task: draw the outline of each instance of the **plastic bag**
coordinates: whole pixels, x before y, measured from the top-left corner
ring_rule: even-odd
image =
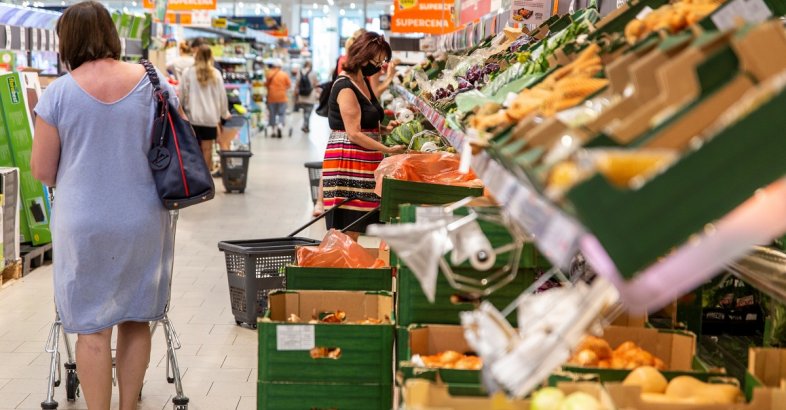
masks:
[[[372,255],[364,248],[347,235],[335,229],[330,229],[319,246],[313,247],[302,247],[297,250],[297,256],[298,266],[303,267],[357,268],[382,268],[386,266],[386,262],[376,258]]]
[[[440,153],[395,155],[387,158],[382,161],[375,172],[376,185],[375,193],[381,197],[383,178],[388,177],[400,180],[446,185],[473,187],[480,187],[484,185],[471,170],[466,174],[459,172],[460,157],[456,154],[441,152]]]

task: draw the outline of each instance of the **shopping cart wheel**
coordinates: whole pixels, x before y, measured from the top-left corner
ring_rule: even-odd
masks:
[[[58,404],[56,401],[52,403],[41,402],[41,409],[44,410],[57,410],[58,408]]]
[[[76,372],[76,364],[66,364],[66,394],[68,402],[74,402],[79,395],[80,397],[79,385],[79,381],[78,376]]]
[[[174,377],[168,377],[167,375],[167,382],[170,384],[174,384],[175,380]]]
[[[180,398],[176,397],[172,399],[173,403],[173,409],[176,410],[188,410],[188,405],[189,399],[187,398]]]
[[[241,326],[242,326],[242,322],[237,320],[236,321],[236,325]]]

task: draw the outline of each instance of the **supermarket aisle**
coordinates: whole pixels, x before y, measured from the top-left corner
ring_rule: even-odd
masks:
[[[179,222],[170,318],[179,333],[183,346],[178,355],[184,380],[184,390],[191,400],[189,410],[255,409],[257,353],[256,331],[236,326],[231,312],[223,256],[215,246],[219,240],[284,236],[307,220],[312,210],[304,161],[319,160],[328,136],[327,120],[313,115],[310,137],[300,133],[300,115],[292,116],[294,137],[275,140],[258,137],[252,141],[253,153],[246,194],[225,194],[218,179],[216,199],[200,206],[182,211]],[[45,266],[0,291],[0,409],[40,409],[40,402],[45,398],[49,356],[43,350],[54,314],[51,266]],[[139,409],[152,410],[170,409],[174,386],[167,383],[165,377],[165,343],[160,328],[153,341],[153,353]],[[66,402],[64,387],[59,387],[56,398],[62,409],[86,409],[82,398],[73,403]],[[324,228],[320,227],[311,232],[318,238]]]

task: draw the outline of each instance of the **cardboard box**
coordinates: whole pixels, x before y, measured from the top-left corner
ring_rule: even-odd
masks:
[[[446,386],[424,380],[412,379],[407,382],[403,390],[404,403],[406,410],[529,410],[531,404],[529,400],[511,400],[502,394],[492,397],[464,397],[451,395],[448,391]],[[579,391],[587,393],[598,399],[604,409],[612,409],[613,405],[611,399],[600,384],[594,383],[562,383],[556,386],[567,395]]]
[[[513,410],[530,410],[530,404],[529,400],[510,400],[503,396],[494,398],[484,397],[467,397],[450,395],[447,386],[421,379],[412,379],[407,381],[402,391],[405,406],[406,410],[496,410],[500,409]]]
[[[312,291],[283,291],[269,295],[269,311],[267,317],[258,321],[259,347],[259,369],[258,380],[264,382],[313,383],[355,383],[391,385],[393,377],[393,296],[388,292]],[[389,321],[379,325],[307,323],[313,316],[323,312],[331,312],[342,309],[346,314],[346,322],[352,322],[372,318]],[[341,349],[339,358],[312,358],[311,350],[318,347]],[[299,316],[304,323],[291,323],[286,320],[292,314]]]
[[[423,379],[445,383],[448,394],[467,396],[487,396],[488,394],[482,385],[480,370],[470,370],[435,368],[426,368],[414,365],[410,360],[413,355],[432,355],[442,353],[446,351],[454,351],[464,354],[471,353],[472,349],[465,340],[463,327],[456,325],[435,325],[411,325],[405,333],[406,337],[397,339],[399,356],[399,369],[397,373],[397,381],[401,386],[411,379]]]
[[[746,396],[751,399],[756,388],[763,387],[786,389],[786,349],[774,348],[749,348],[748,369],[746,373],[745,388]]]
[[[783,409],[786,402],[786,390],[764,389],[758,389],[754,392],[753,399],[748,403],[733,404],[725,405],[715,404],[709,405],[675,404],[657,403],[645,402],[641,400],[641,389],[637,386],[623,386],[618,383],[611,383],[604,385],[614,404],[618,410],[779,410]]]
[[[689,375],[702,380],[706,380],[716,374],[698,371],[694,370],[693,366],[696,349],[696,336],[688,332],[659,330],[650,328],[640,328],[609,326],[604,331],[602,338],[608,342],[613,350],[626,341],[632,341],[645,350],[664,361],[667,369],[662,372],[668,380],[681,375]],[[631,369],[612,369],[588,367],[567,364],[562,366],[564,372],[579,374],[593,374],[598,375],[601,381],[606,382],[622,381],[630,373]],[[560,380],[559,375],[551,380]]]

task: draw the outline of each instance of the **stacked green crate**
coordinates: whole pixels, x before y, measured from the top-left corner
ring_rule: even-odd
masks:
[[[259,348],[258,409],[355,408],[387,410],[392,407],[393,298],[391,292],[317,291],[289,291],[270,294],[268,315],[258,322]],[[346,313],[345,323],[310,323],[314,315],[341,310]],[[357,324],[368,319],[382,320],[382,324]],[[297,322],[289,321],[294,315],[301,319]],[[332,351],[334,355],[326,357],[324,351]]]
[[[479,197],[483,195],[484,189],[480,187],[469,187],[445,185],[399,180],[386,177],[383,181],[380,208],[380,221],[388,222],[398,217],[400,206],[404,204],[422,204],[441,205],[455,202],[468,197]]]
[[[526,243],[520,256],[518,273],[513,281],[488,296],[474,295],[454,289],[442,272],[437,277],[435,302],[431,303],[426,297],[417,278],[403,261],[398,261],[397,288],[397,352],[398,380],[403,381],[412,377],[424,378],[445,382],[451,395],[482,396],[487,394],[481,383],[479,371],[448,369],[422,369],[408,362],[413,354],[435,354],[447,349],[467,353],[460,324],[460,312],[472,310],[483,300],[489,301],[499,309],[504,309],[532,284],[539,272],[549,269],[548,261],[542,257],[531,243]],[[481,229],[493,247],[497,248],[511,243],[512,237],[506,228],[490,222],[479,219]],[[417,222],[418,206],[405,205],[400,207],[400,223]],[[455,273],[465,276],[480,278],[488,276],[489,272],[480,272],[472,268],[467,262],[459,266],[452,266]],[[411,337],[415,333],[417,337],[443,341],[443,343],[429,343],[427,352],[421,347],[423,342],[411,343]],[[508,263],[512,254],[500,254],[495,261],[495,268],[499,269]],[[456,215],[467,215],[468,209],[462,208],[456,211]],[[508,318],[515,327],[518,318],[513,315]],[[392,255],[391,260],[397,259]]]
[[[286,266],[286,288],[290,290],[335,290],[358,291],[392,291],[392,268],[367,269],[363,268],[354,269]]]

